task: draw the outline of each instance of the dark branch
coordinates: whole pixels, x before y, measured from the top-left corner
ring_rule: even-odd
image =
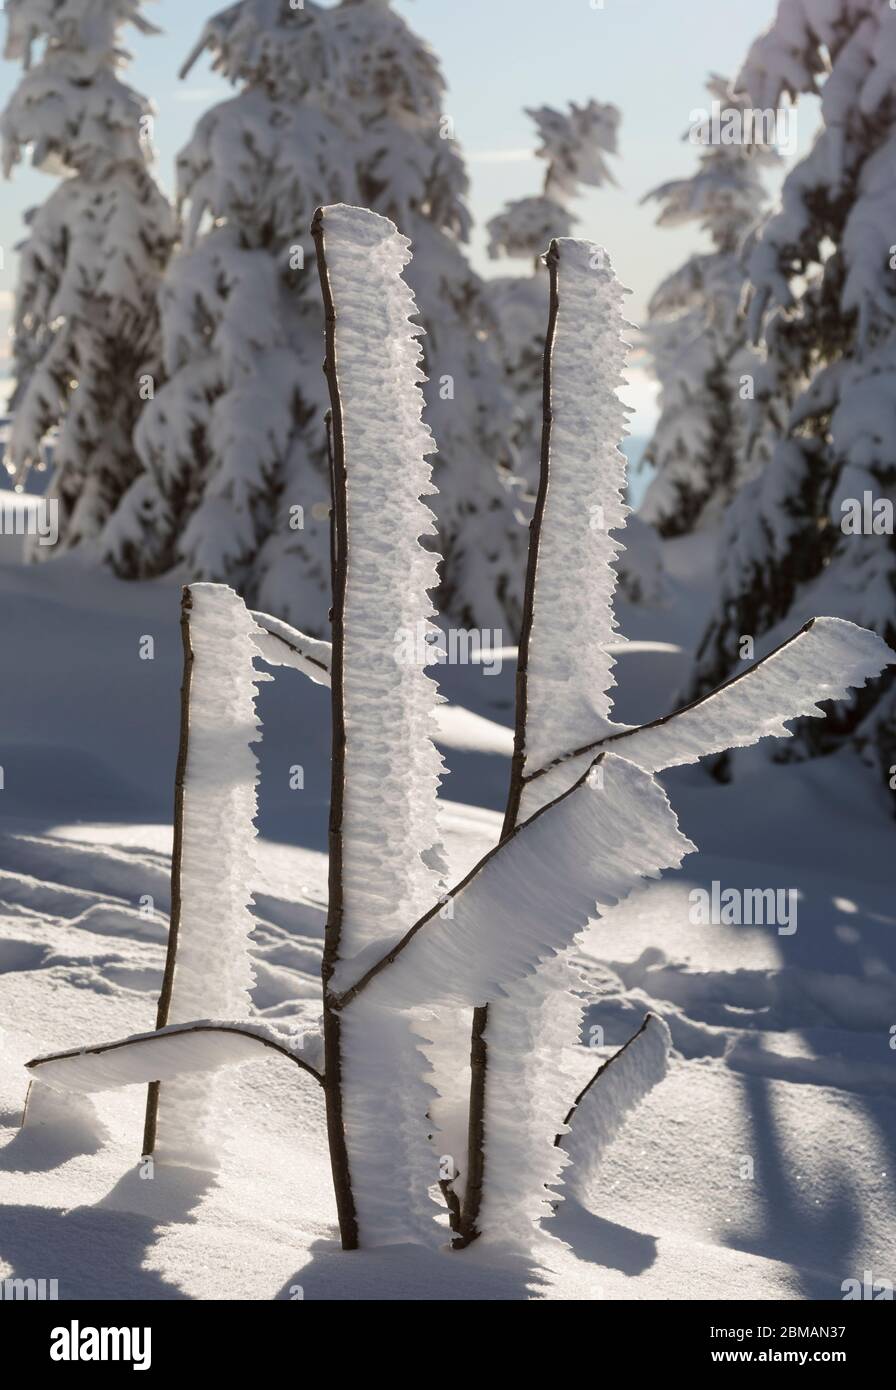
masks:
[[[157,1008],[156,1029],[164,1028],[168,1023],[173,987],[182,910],[182,872],[184,829],[184,798],[189,746],[190,700],[194,656],[191,642],[190,619],[192,596],[189,586],[183,586],[180,621],[183,656],[183,668],[180,699],[180,732],[175,777],[174,815],[171,872],[171,898],[166,960],[161,990]],[[142,1153],[151,1155],[155,1148],[160,1092],[159,1082],[152,1082],[148,1089]]]
[[[564,1125],[569,1126],[580,1103],[603,1074],[645,1031],[651,1022],[656,1020],[656,1015],[648,1012],[639,1028],[625,1044],[610,1057],[604,1061],[582,1090],[577,1095],[564,1119]],[[555,1138],[555,1146],[562,1146],[564,1136],[558,1134]]]
[[[282,1055],[312,1076],[320,1085],[324,1086],[324,1078],[318,1070],[287,1047],[273,1039],[261,1035],[246,1027],[209,1023],[192,1023],[181,1025],[172,1025],[152,1032],[89,1047],[77,1048],[38,1057],[25,1063],[26,1068],[34,1070],[45,1064],[86,1055],[99,1055],[131,1046],[149,1044],[160,1039],[190,1033],[202,1032],[239,1035],[250,1039]],[[151,1085],[159,1086],[158,1081]]]
[[[326,260],[325,217],[323,208],[316,209],[311,229],[317,252],[317,262],[325,314],[326,354],[324,368],[330,396],[331,416],[328,426],[330,444],[332,505],[331,514],[332,647],[331,664],[331,793],[328,836],[329,858],[329,897],[322,966],[325,1063],[328,1141],[343,1249],[355,1249],[358,1245],[358,1226],[351,1181],[343,1112],[340,1032],[341,1020],[331,1001],[330,981],[339,959],[344,902],[343,883],[343,831],[346,761],[346,730],[344,688],[344,660],[348,541],[346,463],[343,409],[338,379],[335,336],[336,312]]]
[[[526,784],[539,778],[558,767],[580,756],[606,749],[610,745],[633,737],[643,732],[666,725],[686,713],[701,706],[721,693],[752,675],[768,661],[812,629],[818,619],[812,618],[795,633],[783,641],[764,657],[750,666],[747,670],[740,672],[712,691],[669,713],[643,725],[621,730],[559,756],[532,773],[525,775],[523,780]]]
[[[250,612],[250,615],[266,636],[277,641],[309,663],[329,675],[331,671],[331,666],[318,658],[313,656],[300,646],[286,638],[280,633],[265,626],[262,619],[265,615],[255,612]]]
[[[516,679],[515,729],[509,788],[502,833],[502,843],[516,830],[523,790],[528,708],[528,668],[533,622],[540,541],[549,488],[552,405],[551,361],[559,307],[559,249],[554,239],[544,259],[550,274],[549,318],[543,360],[541,463],[538,493],[530,529],[526,579]],[[488,1060],[485,1036],[488,1020],[488,1004],[474,1010],[471,1043],[471,1082],[468,1133],[468,1177],[465,1191],[459,1247],[467,1245],[479,1234],[477,1225],[483,1189],[485,1158],[485,1096]]]

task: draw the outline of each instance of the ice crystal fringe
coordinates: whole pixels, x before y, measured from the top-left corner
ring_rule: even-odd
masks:
[[[711,694],[678,711],[637,729],[615,726],[610,735],[601,735],[584,749],[536,771],[525,783],[521,808],[529,816],[559,795],[578,778],[601,748],[612,750],[651,773],[694,762],[707,755],[754,744],[765,737],[789,737],[788,723],[800,717],[824,717],[818,702],[839,700],[878,676],[894,658],[892,652],[878,634],[841,619],[825,617],[811,620],[804,628],[750,668]]]
[[[438,839],[437,791],[444,764],[433,742],[438,690],[425,668],[437,631],[429,591],[437,585],[437,554],[420,546],[420,536],[435,534],[434,517],[421,498],[434,492],[429,458],[434,442],[422,419],[420,327],[411,321],[417,305],[401,274],[410,259],[409,244],[388,220],[372,213],[339,205],[324,210],[320,222],[334,314],[334,341],[345,470],[346,527],[349,536],[343,622],[342,691],[345,725],[345,793],[343,827],[343,903],[336,988],[351,982],[353,956],[371,946],[384,950],[439,894],[438,876],[427,864]]]
[[[256,625],[241,599],[224,585],[194,584],[184,592],[185,690],[188,701],[182,712],[179,802],[176,810],[171,927],[158,1026],[204,1018],[242,1018],[249,1014],[254,974],[248,946],[255,921],[250,909],[257,870],[255,855],[257,759],[252,747],[262,739],[255,703],[259,683],[272,678],[254,669]],[[184,1152],[202,1143],[212,1100],[207,1082],[185,1080],[166,1086],[160,1096],[149,1094],[146,1146]]]
[[[627,410],[617,398],[626,354],[622,308],[624,293],[604,249],[590,242],[563,238],[553,244],[551,255],[556,257],[558,303],[550,363],[551,401],[549,482],[541,526],[531,628],[525,744],[527,770],[539,766],[593,736],[594,728],[609,719],[613,661],[607,648],[619,640],[612,605],[616,576],[612,565],[624,548],[612,532],[623,525],[628,510],[623,501],[626,462],[619,445],[625,435]]]

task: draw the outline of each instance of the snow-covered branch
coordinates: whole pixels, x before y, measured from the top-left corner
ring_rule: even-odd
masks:
[[[751,745],[766,737],[789,737],[793,731],[787,726],[797,718],[826,716],[819,703],[841,700],[896,662],[896,655],[876,633],[837,618],[814,618],[767,655],[715,691],[645,725],[634,728],[618,728],[526,775],[522,804],[528,815],[561,793],[601,749],[610,749],[651,773],[694,762],[704,756]]]
[[[421,546],[420,537],[434,534],[433,516],[421,498],[431,492],[432,435],[422,421],[421,355],[414,297],[401,274],[409,260],[408,242],[387,219],[365,210],[339,205],[318,210],[313,221],[327,328],[326,369],[331,398],[333,454],[332,777],[330,824],[330,894],[323,963],[328,1121],[344,1244],[357,1243],[357,1202],[366,1212],[370,1240],[391,1228],[398,1193],[386,1154],[376,1166],[363,1160],[371,1134],[382,1131],[375,1095],[387,1106],[391,1077],[367,1068],[368,1036],[345,1040],[333,994],[358,977],[366,954],[380,955],[438,895],[440,865],[437,791],[443,764],[433,742],[437,687],[426,671],[435,632],[430,591],[437,585],[437,555]],[[419,1041],[408,1020],[394,1021],[392,1068],[402,1067],[413,1092],[415,1074],[423,1112],[426,1106]]]
[[[157,375],[158,330],[157,295],[174,238],[174,215],[151,174],[153,107],[120,76],[128,57],[121,44],[122,30],[130,23],[145,33],[155,32],[142,15],[144,0],[67,0],[64,4],[35,0],[11,0],[7,7],[7,57],[21,61],[25,71],[0,118],[4,170],[8,177],[27,156],[35,169],[63,178],[44,203],[28,214],[28,235],[21,247],[13,323],[13,415],[6,462],[21,483],[31,469],[44,469],[46,436],[53,435],[54,475],[48,494],[59,507],[60,549],[84,544],[92,548],[137,474],[132,435]]]
[[[564,1132],[557,1136],[556,1143],[569,1156],[570,1166],[564,1170],[563,1187],[588,1205],[596,1171],[604,1155],[623,1128],[630,1114],[645,1097],[667,1075],[671,1038],[667,1025],[655,1015],[648,1014],[640,1028],[626,1044],[603,1063],[579,1094],[564,1121]]]
[[[323,1085],[323,1077],[316,1064],[316,1052],[306,1053],[302,1044],[295,1044],[256,1021],[234,1022],[199,1020],[176,1024],[105,1043],[40,1056],[24,1064],[37,1078],[57,1088],[86,1093],[102,1091],[139,1083],[169,1082],[257,1059],[259,1047],[269,1049],[291,1061]]]
[[[680,832],[664,792],[653,778],[610,752],[599,755],[568,791],[516,827],[410,929],[400,942],[332,1003],[334,1008],[344,1009],[365,990],[376,988],[378,998],[398,1008],[437,1004],[475,1007],[504,994],[508,988],[571,943],[600,906],[614,905],[644,878],[658,877],[663,869],[676,866],[695,848]]]
[[[157,1015],[157,1028],[202,1017],[239,1018],[248,1013],[254,972],[247,944],[256,921],[250,910],[256,877],[255,838],[257,759],[252,747],[262,737],[255,706],[259,683],[272,678],[254,670],[256,626],[241,599],[224,586],[197,583],[184,589],[181,627],[184,652],[180,739],[175,784],[171,909],[167,956]],[[201,1132],[209,1106],[208,1088],[177,1084],[165,1090],[160,1102],[158,1086],[150,1089],[143,1152],[153,1152],[158,1124],[169,1124],[182,1142]]]
[[[332,645],[328,642],[310,637],[271,615],[253,611],[250,614],[258,630],[253,636],[254,643],[262,659],[269,665],[293,667],[309,677],[314,683],[329,686],[331,679]]]

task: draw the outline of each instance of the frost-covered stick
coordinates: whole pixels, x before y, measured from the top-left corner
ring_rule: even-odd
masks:
[[[624,522],[624,458],[617,444],[625,432],[625,409],[616,396],[625,359],[623,290],[602,248],[589,242],[559,237],[549,248],[551,339],[543,366],[543,417],[538,529],[529,559],[536,580],[529,586],[527,624],[531,628],[524,658],[524,706],[518,709],[515,753],[524,770],[607,728],[613,662],[608,649],[616,628],[611,607],[615,576],[612,565],[622,548],[612,533]],[[539,1216],[531,1195],[554,1181],[553,1138],[562,1114],[552,1118],[551,1083],[534,1058],[542,1042],[557,1048],[557,1066],[562,1048],[578,1041],[577,983],[568,959],[538,969],[528,982],[490,1006],[486,1039],[495,1056],[485,1082],[471,1098],[471,1116],[481,1112],[485,1143],[480,1163],[493,1169],[467,1199],[466,1237],[474,1237],[480,1215],[496,1233],[512,1219],[513,1163],[506,1161],[515,1120],[504,1099],[510,1088],[524,1088],[526,1100],[519,1116],[526,1130],[532,1164],[521,1179],[520,1208],[534,1222]],[[526,806],[521,773],[516,771],[509,808],[517,821],[527,822],[533,812]],[[573,601],[589,640],[571,641],[567,630]],[[532,1055],[532,1065],[515,1069],[507,1059],[521,1050]],[[491,1077],[496,1069],[502,1078],[496,1090]]]
[[[569,1126],[578,1108],[585,1098],[609,1067],[620,1059],[626,1051],[636,1044],[652,1023],[656,1021],[656,1015],[648,1013],[639,1028],[626,1043],[602,1063],[594,1074],[578,1094],[572,1104],[564,1119],[564,1126]],[[559,1146],[563,1144],[564,1134],[557,1134],[554,1145]]]
[[[623,727],[613,733],[603,735],[598,739],[578,747],[524,776],[523,781],[524,787],[550,774],[556,769],[573,760],[593,756],[600,750],[655,729],[660,729],[690,712],[698,710],[736,685],[748,679],[752,680],[762,666],[784,651],[805,634],[813,630],[820,620],[813,618],[806,622],[798,631],[785,639],[763,658],[745,670],[730,678],[715,690],[697,698],[673,711],[641,725],[630,728]],[[622,756],[626,752],[623,745]]]
[[[265,1033],[261,1029],[235,1023],[197,1021],[193,1023],[179,1024],[158,1028],[154,1032],[135,1035],[107,1043],[62,1051],[34,1058],[25,1064],[28,1070],[37,1071],[42,1068],[83,1058],[99,1057],[125,1049],[151,1051],[168,1039],[178,1039],[186,1035],[209,1034],[219,1037],[236,1037],[249,1040],[278,1053],[294,1063],[323,1086],[323,1076],[311,1063],[276,1038]],[[150,1087],[158,1088],[159,1082],[150,1082]],[[159,1065],[154,1061],[150,1062],[151,1069]],[[69,1082],[70,1089],[78,1089],[73,1083]],[[178,1072],[182,1075],[181,1064],[179,1059]],[[93,1089],[104,1089],[99,1084]]]
[[[272,678],[256,670],[258,628],[239,596],[225,586],[196,582],[184,594],[181,616],[185,675],[181,695],[181,724],[176,775],[172,861],[171,928],[158,1016],[160,1027],[206,1020],[234,1020],[249,1016],[254,970],[249,945],[255,922],[251,907],[257,867],[254,857],[257,767],[254,746],[262,738],[256,706],[259,683]],[[153,1091],[148,1099],[145,1134],[149,1151],[180,1151],[191,1155],[204,1146],[204,1129],[210,1115],[209,1089],[194,1082],[178,1082]]]
[[[859,690],[896,661],[893,652],[877,634],[839,618],[815,617],[753,665],[718,688],[675,711],[638,727],[615,726],[560,757],[550,759],[524,778],[523,814],[529,816],[569,786],[600,750],[614,751],[651,773],[699,761],[702,757],[752,745],[764,738],[793,736],[788,724],[799,718],[823,719],[822,703],[842,700],[853,690]]]
[[[581,1092],[564,1120],[564,1132],[557,1135],[554,1146],[565,1151],[571,1161],[563,1173],[564,1195],[573,1195],[588,1206],[604,1154],[624,1127],[630,1114],[668,1074],[671,1038],[668,1026],[658,1016],[648,1013],[642,1025],[629,1041],[604,1062]]]
[[[601,752],[577,778],[576,782],[553,801],[538,810],[528,822],[519,821],[490,849],[476,863],[463,878],[442,895],[405,933],[395,945],[372,965],[346,990],[331,994],[331,1007],[341,1012],[354,1002],[377,978],[397,961],[427,926],[435,926],[437,918],[443,917],[445,907],[454,903],[468,889],[475,885],[483,871],[494,861],[502,861],[506,850],[532,826],[537,819],[555,810],[571,795],[582,788],[593,774],[597,774],[606,758]]]
[[[405,1134],[423,1121],[432,1094],[413,1005],[384,1017],[366,1001],[337,1019],[332,1000],[356,981],[369,962],[389,949],[441,892],[443,868],[438,843],[438,787],[444,764],[434,742],[438,688],[425,668],[432,662],[432,593],[438,585],[437,555],[420,541],[435,534],[435,517],[423,499],[432,494],[433,435],[423,423],[422,360],[417,305],[404,272],[410,261],[409,243],[392,222],[368,210],[338,204],[320,209],[313,223],[327,324],[327,369],[333,418],[332,655],[333,740],[331,818],[331,905],[323,966],[327,1087],[334,1172],[342,1206],[341,1228],[345,1243],[387,1244],[430,1228],[435,1164],[408,1166]],[[382,823],[384,800],[391,814]]]
[[[528,662],[532,625],[539,544],[547,496],[549,474],[551,404],[550,364],[559,305],[557,244],[553,240],[545,258],[550,277],[548,322],[543,363],[541,463],[539,486],[530,532],[523,614],[516,677],[515,734],[507,802],[501,834],[502,842],[512,833],[517,825],[523,788],[527,707]],[[476,1237],[484,1171],[484,1115],[487,1066],[487,1048],[485,1033],[488,1021],[488,1004],[474,1011],[471,1041],[471,1078],[466,1185],[458,1232],[460,1248]]]
[[[192,598],[189,586],[184,586],[182,591],[180,627],[183,653],[183,665],[180,695],[180,726],[175,778],[171,879],[170,916],[166,960],[161,991],[157,1007],[156,1030],[164,1028],[168,1023],[181,918],[184,815],[184,795],[189,739],[190,696],[192,679],[193,659],[190,625]],[[148,1090],[142,1153],[150,1156],[155,1150],[160,1088],[159,1081],[151,1081]]]
[[[301,671],[317,684],[328,685],[330,680],[331,644],[323,640],[310,637],[269,614],[251,611],[250,615],[259,630],[253,639],[260,655],[269,664],[290,666]]]
[[[555,239],[544,258],[549,271],[549,313],[544,353],[542,383],[542,425],[539,486],[530,532],[523,619],[516,677],[516,699],[514,744],[507,804],[501,838],[510,833],[518,821],[523,788],[526,757],[526,732],[528,709],[528,673],[540,542],[549,485],[552,413],[551,406],[551,361],[559,307],[559,252]]]
[[[324,1080],[329,1151],[343,1249],[355,1249],[358,1245],[358,1225],[349,1167],[342,1102],[341,1020],[330,1004],[330,982],[339,959],[343,906],[343,834],[346,750],[344,680],[345,611],[347,587],[347,509],[345,451],[341,396],[337,374],[335,340],[336,314],[324,248],[323,209],[317,209],[312,224],[324,308],[326,353],[324,367],[331,400],[331,419],[329,425],[332,487],[331,514],[332,649],[331,670],[331,791],[328,834],[329,863],[328,884],[328,906],[322,966],[324,1048]]]

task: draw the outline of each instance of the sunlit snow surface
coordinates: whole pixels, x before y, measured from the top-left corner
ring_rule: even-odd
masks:
[[[163,960],[180,652],[177,585],[129,586],[57,566],[1,570],[3,648],[20,654],[3,692],[0,864],[0,1274],[58,1277],[61,1297],[290,1299],[300,1285],[306,1298],[840,1298],[840,1282],[869,1268],[884,1279],[896,1240],[896,1074],[888,1041],[896,1013],[896,916],[892,896],[892,829],[868,773],[851,757],[778,767],[761,748],[742,754],[744,774],[728,788],[687,767],[665,779],[683,829],[702,853],[607,914],[589,933],[579,964],[592,999],[582,1035],[598,1047],[572,1050],[555,1074],[575,1095],[599,1059],[624,1044],[651,1009],[669,1025],[674,1049],[669,1070],[605,1152],[584,1203],[568,1191],[535,1259],[525,1263],[474,1248],[466,1257],[406,1246],[344,1257],[338,1248],[319,1087],[286,1059],[267,1054],[221,1075],[210,1120],[218,1171],[158,1163],[152,1182],[139,1176],[145,1086],[80,1099],[31,1094],[28,1129],[18,1132],[28,1078],[21,1063],[39,1054],[152,1028]],[[325,898],[326,692],[289,670],[263,686],[258,907],[254,940],[254,1017],[292,1037],[316,1025]],[[496,732],[494,754],[482,748],[487,722],[506,727],[513,666],[494,679],[456,668],[436,671],[455,709],[444,825],[455,879],[495,842],[507,734]],[[686,615],[697,610],[700,595],[682,590],[679,604],[652,618],[624,611],[622,625],[640,640],[618,658],[615,714],[627,723],[664,712],[681,673],[669,642],[688,641]],[[798,887],[799,930],[787,938],[765,928],[692,925],[688,893],[715,880],[734,887]],[[305,764],[306,792],[288,791],[288,767]],[[156,661],[140,662],[137,641],[155,634]],[[33,730],[26,758],[16,747],[23,727]],[[154,897],[154,915],[139,911],[145,893]]]

